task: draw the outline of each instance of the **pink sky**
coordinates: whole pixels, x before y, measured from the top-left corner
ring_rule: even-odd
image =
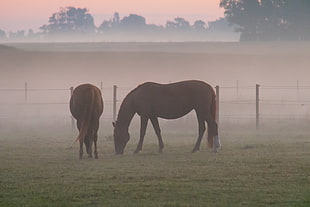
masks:
[[[0,29],[7,31],[16,31],[19,29],[27,30],[31,28],[37,31],[40,26],[47,24],[50,16],[54,13],[59,11],[60,7],[73,6],[83,8],[88,8],[90,13],[94,16],[95,23],[98,27],[103,21],[111,18],[116,11],[120,13],[121,18],[130,14],[137,14],[145,17],[148,24],[152,23],[157,24],[164,25],[167,20],[172,20],[176,17],[182,17],[191,22],[192,23],[196,20],[202,20],[206,22],[215,20],[223,16],[223,9],[218,7],[220,0],[113,0],[109,1],[105,0],[0,0]]]

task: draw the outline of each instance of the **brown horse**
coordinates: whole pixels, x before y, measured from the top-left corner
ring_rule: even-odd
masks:
[[[103,102],[100,90],[96,86],[89,84],[83,84],[75,88],[71,97],[70,102],[70,110],[73,116],[77,121],[77,127],[79,131],[79,135],[75,141],[79,141],[80,144],[79,159],[82,159],[83,153],[83,141],[85,144],[86,150],[89,157],[92,157],[92,145],[94,141],[95,150],[94,153],[96,159],[98,158],[97,143],[97,132],[99,128],[99,119],[103,112]]]
[[[129,125],[136,112],[141,117],[140,138],[135,154],[141,151],[149,118],[153,126],[159,142],[159,150],[161,153],[164,146],[161,135],[161,131],[159,126],[158,117],[166,119],[177,119],[189,113],[190,111],[195,110],[197,116],[199,127],[199,136],[192,152],[199,150],[201,141],[206,128],[205,125],[205,120],[208,125],[208,141],[209,147],[214,147],[214,152],[221,146],[218,137],[218,129],[215,120],[216,107],[214,91],[211,86],[204,82],[195,80],[190,80],[167,84],[161,84],[149,82],[140,85],[134,89],[126,96],[121,105],[116,122],[113,122],[114,130],[114,141],[116,154],[123,154],[126,145],[130,138],[128,131]]]

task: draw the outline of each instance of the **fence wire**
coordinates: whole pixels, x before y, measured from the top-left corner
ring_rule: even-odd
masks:
[[[70,97],[70,88],[29,88],[26,83],[24,88],[0,88],[1,97],[5,97],[0,100],[0,120],[7,118],[14,109],[18,109],[12,117],[18,119],[23,116],[28,117],[45,116],[48,118],[53,117],[57,118],[71,117],[68,106]],[[296,85],[298,86],[282,86],[260,85],[259,88],[260,92],[259,97],[259,118],[268,120],[271,119],[310,119],[310,111],[308,106],[310,105],[310,96],[309,92],[310,86]],[[227,120],[255,120],[257,115],[255,112],[256,103],[255,90],[255,85],[251,86],[227,86],[219,87],[220,92],[219,99],[219,118],[221,123]],[[123,98],[135,87],[127,86],[117,86],[117,97],[115,101],[113,98],[113,86],[107,87],[101,86],[105,107],[102,119],[107,120],[113,120],[114,117],[113,110],[115,104],[117,113]],[[195,115],[191,114],[188,120],[196,119]],[[59,113],[54,111],[59,109]]]

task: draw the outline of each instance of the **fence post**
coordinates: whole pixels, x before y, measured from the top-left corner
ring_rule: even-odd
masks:
[[[24,89],[25,93],[24,96],[25,94],[25,103],[29,102],[28,101],[28,93],[27,95],[28,91],[28,85],[26,81],[25,84],[25,89],[24,87],[25,91]]]
[[[296,84],[297,90],[298,92],[299,90],[299,80],[297,80],[297,86]]]
[[[258,131],[259,127],[259,89],[260,85],[258,84],[256,84],[256,128]]]
[[[117,120],[116,119],[116,111],[117,97],[117,87],[115,84],[113,87],[113,121]]]
[[[74,129],[75,125],[75,120],[73,116],[71,114],[71,128]],[[70,98],[73,94],[74,87],[70,87]]]
[[[239,81],[237,79],[236,84],[236,94],[238,98],[239,95]]]
[[[219,96],[219,88],[220,88],[218,85],[214,88],[216,88],[216,121],[219,126],[219,99],[220,101]]]

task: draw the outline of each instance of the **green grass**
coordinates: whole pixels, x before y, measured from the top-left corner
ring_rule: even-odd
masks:
[[[215,154],[206,149],[206,143],[203,142],[201,151],[193,154],[189,152],[194,144],[195,138],[189,138],[182,142],[192,135],[188,133],[178,139],[176,133],[164,134],[165,150],[163,154],[157,153],[157,141],[153,134],[149,133],[142,152],[136,156],[132,154],[137,142],[134,138],[130,141],[123,156],[117,156],[113,154],[113,141],[101,138],[99,144],[100,149],[99,160],[85,158],[78,161],[78,144],[74,145],[73,149],[65,150],[74,138],[76,133],[67,132],[47,133],[35,131],[27,132],[20,131],[15,133],[3,133],[0,137],[0,206],[24,206],[38,206],[42,207],[47,206],[270,206],[305,207],[310,205],[310,138],[305,134],[287,133],[283,136],[278,133],[268,133],[257,135],[250,133],[231,133],[227,131],[222,132],[222,142],[223,146],[220,152]]]

